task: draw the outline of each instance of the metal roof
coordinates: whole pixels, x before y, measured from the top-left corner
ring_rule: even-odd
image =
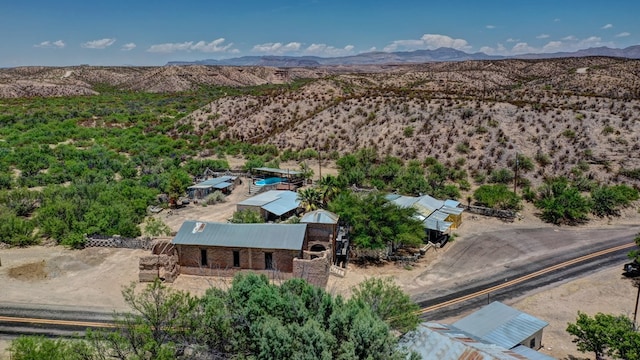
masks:
[[[419,199],[419,198],[408,196],[396,195],[398,196],[391,196],[389,195],[394,195],[396,194],[391,194],[386,196],[387,199],[398,206],[402,208],[408,208],[413,206]]]
[[[444,201],[444,206],[455,208],[457,208],[460,204],[460,202],[458,201],[449,199]]]
[[[514,352],[524,356],[528,359],[531,360],[556,360],[556,359],[552,357],[525,346],[521,345],[519,345],[515,347],[510,350]]]
[[[458,207],[451,207],[446,205],[439,209],[439,210],[445,213],[455,215],[460,215],[463,211],[463,209]]]
[[[298,208],[300,205],[300,201],[297,197],[297,193],[289,190],[271,190],[264,192],[238,203],[238,205],[253,206],[258,206],[267,211],[278,216],[279,216]]]
[[[453,326],[434,323],[421,323],[416,330],[409,333],[402,337],[399,343],[399,347],[414,351],[420,354],[423,360],[523,360],[527,358],[506,348],[482,340]]]
[[[223,247],[254,248],[269,249],[301,250],[304,241],[307,224],[240,224],[224,223],[202,222],[189,220],[184,222],[171,243],[178,245],[214,246]]]
[[[301,173],[302,172],[292,170],[264,167],[261,167],[257,168],[253,168],[252,170],[270,173],[284,175],[300,175]]]
[[[423,222],[424,227],[431,230],[436,230],[441,232],[445,232],[449,230],[452,224],[451,222],[445,221],[449,215],[439,210],[436,210],[426,218]]]
[[[300,220],[300,223],[306,223],[327,224],[338,224],[339,215],[333,213],[326,210],[321,209],[306,213]]]
[[[222,177],[218,177],[206,180],[195,185],[189,187],[190,189],[194,188],[210,188],[208,187],[223,188],[233,184],[231,183],[238,177],[234,176],[220,176]],[[223,183],[227,183],[227,185],[222,187],[218,187]]]
[[[454,323],[453,326],[461,329],[477,337],[489,342],[494,343],[509,349],[514,347],[548,325],[548,323],[534,317],[518,310],[496,301],[469,315]]]

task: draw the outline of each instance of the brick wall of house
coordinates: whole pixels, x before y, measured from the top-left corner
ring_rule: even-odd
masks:
[[[179,265],[186,267],[199,268],[226,269],[233,269],[233,251],[239,251],[240,269],[265,270],[265,253],[272,253],[272,260],[274,269],[289,273],[293,271],[293,258],[300,256],[300,251],[290,250],[249,249],[245,248],[213,247],[197,246],[187,245],[177,245],[179,257]],[[206,250],[207,254],[207,265],[203,266],[201,262],[201,250]]]
[[[322,288],[326,287],[330,273],[331,261],[331,251],[324,251],[320,257],[311,259],[308,253],[305,253],[305,259],[299,259],[297,258],[293,260],[293,276],[307,280],[311,284]]]
[[[327,249],[332,248],[332,239],[335,238],[336,232],[336,225],[332,224],[328,224],[308,223],[306,233],[305,239],[305,243],[303,249],[308,251],[315,244],[322,244]]]

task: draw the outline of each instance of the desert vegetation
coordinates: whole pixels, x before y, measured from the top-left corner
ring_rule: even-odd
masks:
[[[335,161],[340,174],[319,187],[321,194],[303,193],[309,208],[328,206],[331,190],[354,186],[412,195],[426,193],[438,198],[451,198],[491,207],[518,209],[524,199],[537,205],[544,220],[560,224],[577,224],[588,220],[590,216],[613,216],[637,199],[640,180],[639,138],[640,112],[638,61],[598,57],[546,60],[514,60],[312,69],[234,68],[196,66],[149,68],[121,68],[97,67],[0,69],[0,208],[0,242],[24,246],[46,238],[73,246],[81,246],[85,234],[139,236],[148,205],[160,205],[158,194],[165,194],[173,203],[204,169],[229,170],[228,156],[244,157],[244,170],[259,166],[279,167],[280,162]]]

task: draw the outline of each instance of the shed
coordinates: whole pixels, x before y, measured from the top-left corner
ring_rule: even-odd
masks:
[[[307,224],[240,224],[203,222],[191,220],[184,222],[172,242],[176,247],[181,268],[181,273],[189,272],[189,268],[194,269],[238,269],[271,270],[275,269],[285,272],[291,272],[293,268],[293,258],[301,257],[306,231]]]
[[[265,220],[272,220],[286,217],[295,214],[300,207],[300,200],[298,200],[296,192],[285,190],[270,190],[247,199],[237,204],[237,211],[241,211],[250,209],[258,211],[263,216]]]
[[[187,188],[189,198],[194,199],[202,199],[214,191],[219,190],[226,194],[230,193],[233,190],[234,186],[238,180],[238,177],[234,176],[223,176],[209,179],[194,185]]]
[[[496,301],[469,315],[452,324],[454,326],[481,339],[501,346],[510,349],[514,348],[520,345],[535,349],[541,348],[542,332],[548,323],[535,317]]]

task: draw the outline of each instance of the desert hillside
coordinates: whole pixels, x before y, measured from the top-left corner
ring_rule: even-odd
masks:
[[[388,155],[409,159],[432,157],[453,168],[466,170],[473,180],[488,175],[493,170],[513,166],[516,153],[529,157],[536,166],[523,176],[536,185],[547,175],[563,175],[597,180],[633,183],[638,180],[618,174],[620,169],[634,170],[640,167],[638,135],[640,130],[640,61],[614,58],[591,57],[544,60],[515,60],[430,63],[415,65],[383,65],[277,69],[269,67],[168,66],[162,67],[97,67],[83,66],[63,68],[33,67],[0,69],[0,97],[25,97],[87,95],[96,94],[104,84],[118,89],[151,92],[175,92],[192,90],[202,86],[244,86],[293,83],[300,79],[310,79],[302,86],[281,87],[265,95],[224,96],[177,121],[171,135],[176,137],[196,135],[203,145],[212,140],[237,140],[258,144],[274,144],[281,150],[318,149],[326,157],[335,157],[365,147],[375,148],[381,158]]]

